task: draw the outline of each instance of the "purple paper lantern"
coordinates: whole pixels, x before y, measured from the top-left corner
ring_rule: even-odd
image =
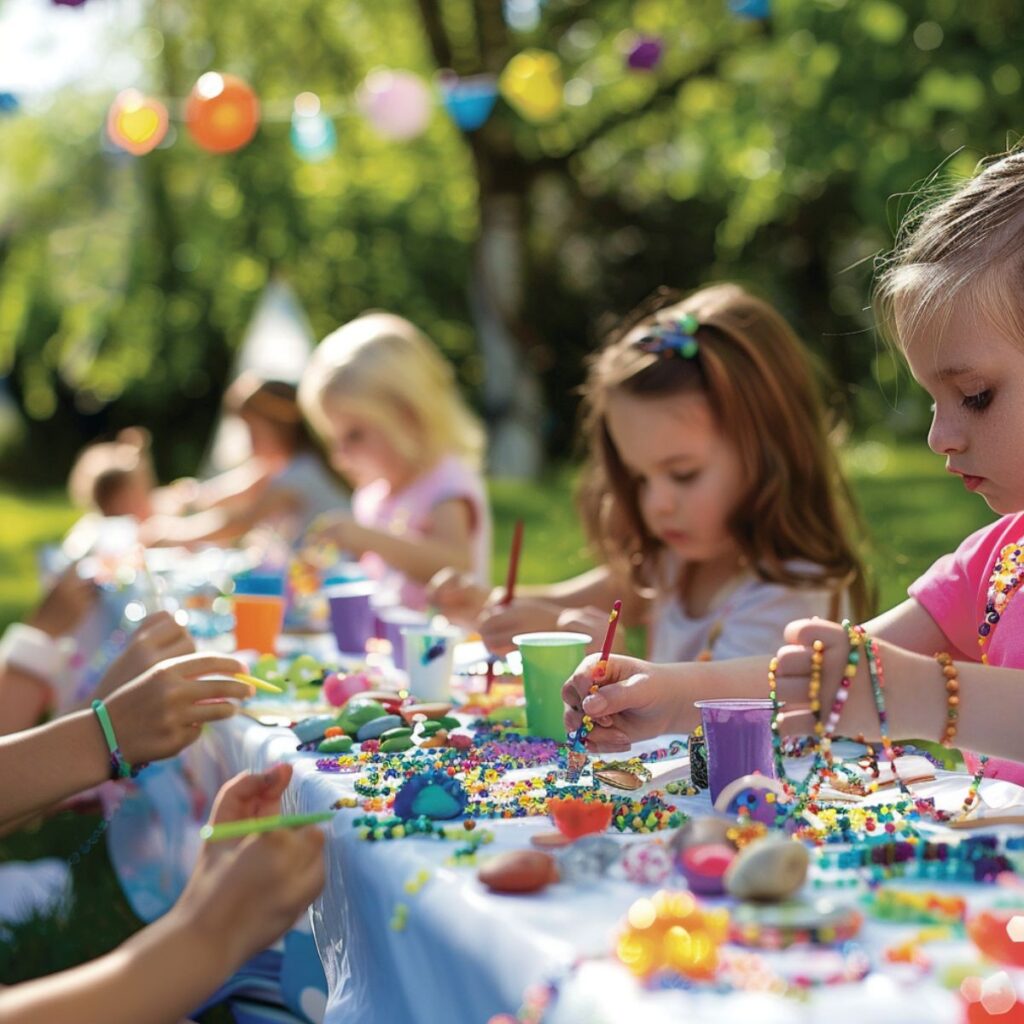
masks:
[[[636,39],[628,50],[626,57],[626,65],[629,70],[648,72],[654,70],[660,62],[663,54],[664,46],[663,42],[660,38],[653,36],[641,36]]]

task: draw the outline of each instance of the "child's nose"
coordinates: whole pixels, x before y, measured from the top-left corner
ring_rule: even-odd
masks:
[[[928,434],[928,443],[930,448],[938,454],[953,454],[963,451],[966,442],[960,417],[936,406],[933,412],[932,422]]]

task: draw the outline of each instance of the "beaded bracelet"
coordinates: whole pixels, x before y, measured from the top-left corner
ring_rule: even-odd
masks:
[[[91,707],[97,718],[104,736],[110,755],[111,779],[135,778],[145,765],[134,767],[124,758],[119,748],[113,726],[106,708],[102,700],[96,699],[92,701]]]
[[[947,747],[951,747],[958,731],[959,708],[960,704],[958,670],[952,658],[948,652],[938,652],[933,656],[942,668],[947,696],[946,720],[940,742]]]

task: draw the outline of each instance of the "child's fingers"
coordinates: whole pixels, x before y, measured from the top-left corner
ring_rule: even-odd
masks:
[[[209,820],[215,824],[254,816],[253,805],[278,801],[289,783],[292,773],[291,766],[279,763],[264,773],[243,772],[231,779],[221,787],[213,803]]]
[[[644,707],[649,702],[642,688],[650,678],[645,674],[641,673],[629,677],[622,682],[612,683],[601,687],[596,693],[587,695],[583,702],[583,710],[597,719]]]
[[[595,752],[617,752],[629,749],[631,745],[631,741],[625,732],[615,725],[608,727],[595,724],[594,728],[586,738],[586,745],[589,750]]]
[[[777,661],[776,678],[784,676],[798,676],[809,677],[811,666],[812,651],[810,647],[797,644],[787,644],[779,649],[776,656]]]
[[[199,725],[209,722],[225,720],[232,717],[238,710],[236,705],[226,701],[193,704],[187,713],[191,725]]]
[[[846,632],[840,624],[821,619],[812,618],[796,620],[786,626],[784,632],[784,638],[788,644],[794,644],[810,647],[816,640],[820,640],[827,646],[840,642],[846,643]]]
[[[237,700],[247,700],[253,696],[254,691],[251,685],[237,680],[218,677],[212,677],[196,680],[188,679],[183,681],[180,690],[180,697],[183,702],[191,704],[227,698]]]

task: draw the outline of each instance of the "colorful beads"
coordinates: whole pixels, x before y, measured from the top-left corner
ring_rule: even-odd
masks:
[[[958,670],[952,658],[948,652],[938,652],[933,656],[942,668],[947,699],[946,717],[940,742],[947,747],[951,747],[958,731],[959,710],[960,700]]]
[[[990,577],[984,617],[978,627],[978,644],[981,651],[981,661],[985,664],[989,663],[985,647],[990,643],[993,631],[1005,612],[1006,605],[1024,582],[1024,543],[1018,542],[1004,546],[995,563]]]

